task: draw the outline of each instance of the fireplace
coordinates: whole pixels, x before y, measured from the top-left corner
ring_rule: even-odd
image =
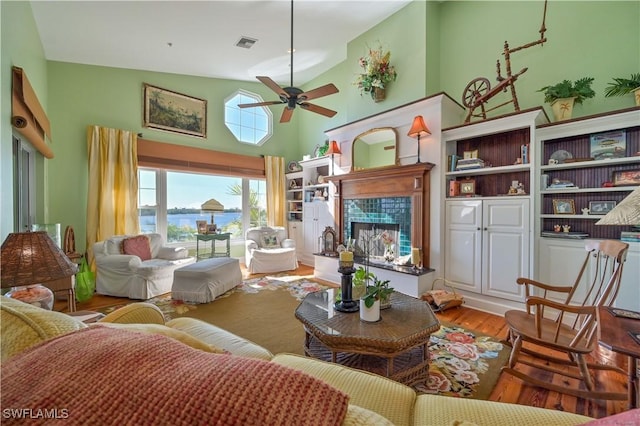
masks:
[[[335,207],[337,230],[343,241],[353,237],[352,222],[358,222],[382,224],[395,224],[399,225],[396,249],[398,255],[409,255],[412,247],[422,248],[424,266],[429,267],[430,221],[429,213],[430,207],[430,188],[429,173],[434,164],[428,163],[419,163],[413,165],[397,166],[361,171],[340,175],[329,176],[327,179],[336,185]]]
[[[349,224],[351,238],[354,242],[354,252],[355,256],[361,257],[382,258],[385,251],[385,246],[380,236],[383,232],[387,234],[393,243],[396,256],[398,255],[398,243],[400,235],[400,225],[391,223],[358,222],[352,221]]]

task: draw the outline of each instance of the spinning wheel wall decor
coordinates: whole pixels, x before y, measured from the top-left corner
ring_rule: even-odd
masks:
[[[509,43],[505,41],[503,50],[503,54],[505,59],[505,66],[506,76],[501,76],[501,67],[500,60],[496,60],[497,78],[498,84],[492,88],[489,80],[484,77],[479,77],[472,80],[465,88],[463,92],[462,101],[463,105],[469,109],[464,123],[469,123],[472,117],[478,117],[487,118],[486,113],[513,102],[515,111],[520,111],[515,88],[515,82],[519,76],[526,72],[528,68],[525,67],[515,74],[512,73],[511,66],[510,57],[512,53],[537,45],[543,45],[547,40],[544,35],[546,31],[545,25],[547,6],[547,0],[545,0],[542,22],[539,32],[541,37],[537,40],[514,48],[509,48]],[[506,92],[509,88],[511,92],[511,99],[488,109],[484,106],[488,101],[500,92]],[[480,108],[480,113],[475,112],[476,108]]]

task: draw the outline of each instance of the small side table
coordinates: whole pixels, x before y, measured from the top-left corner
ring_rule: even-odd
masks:
[[[87,324],[97,322],[105,316],[104,314],[95,311],[81,310],[83,311],[78,311],[67,313],[67,315],[74,317],[79,320]]]
[[[230,233],[221,233],[219,234],[196,234],[197,249],[196,250],[196,258],[201,259],[217,257],[230,257]],[[216,252],[216,241],[226,241],[226,252]],[[200,241],[204,242],[201,250]],[[208,246],[207,242],[212,243]]]
[[[636,343],[628,333],[630,331],[640,331],[640,320],[621,317],[613,315],[609,309],[605,307],[599,307],[597,312],[599,324],[598,331],[598,344],[614,352],[623,354],[628,356],[628,399],[629,409],[640,407],[640,376],[638,373],[638,363],[640,359],[640,344]]]

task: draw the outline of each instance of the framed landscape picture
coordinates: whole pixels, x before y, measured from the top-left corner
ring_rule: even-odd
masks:
[[[206,124],[207,101],[147,84],[143,83],[144,100],[143,125],[144,127],[189,135],[204,138],[206,138],[207,123]]]
[[[623,129],[619,131],[616,131],[593,134],[590,137],[590,157],[596,160],[601,160],[613,158],[621,158],[626,156],[626,133]]]
[[[614,172],[613,177],[613,182],[614,186],[639,185],[640,185],[640,169],[636,170],[626,171],[620,171]]]

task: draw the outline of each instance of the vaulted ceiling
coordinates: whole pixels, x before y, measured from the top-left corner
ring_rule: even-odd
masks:
[[[32,1],[32,8],[47,60],[238,80],[255,81],[256,75],[268,75],[280,84],[289,83],[289,61],[291,2],[286,0],[266,1],[237,1]],[[294,4],[294,85],[302,85],[346,59],[348,43],[408,4],[410,0],[363,1],[359,0],[334,1],[296,0]],[[250,49],[235,46],[243,36],[257,40]]]

